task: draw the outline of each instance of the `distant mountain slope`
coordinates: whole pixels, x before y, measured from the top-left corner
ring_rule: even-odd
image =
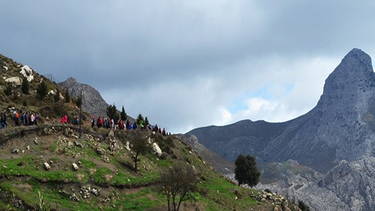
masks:
[[[208,149],[203,145],[199,143],[197,138],[193,135],[177,134],[175,136],[182,140],[201,156],[205,161],[213,167],[215,171],[222,175],[228,175],[232,174],[233,171],[234,173],[234,164],[223,158],[217,154]]]
[[[258,161],[262,162],[263,158],[262,151],[270,142],[273,138],[281,134],[290,123],[291,122],[281,123],[270,123],[263,121],[254,122],[249,120],[244,120],[234,124],[223,126],[210,126],[193,130],[187,134],[195,135],[198,138],[199,142],[214,152],[231,161],[235,160],[239,154],[251,154],[257,157]]]
[[[316,107],[306,114],[288,122],[276,123],[241,121],[229,126],[219,127],[214,126],[192,130],[188,133],[198,137],[199,142],[220,155],[233,161],[241,153],[249,153],[257,156],[259,161],[270,162],[281,162],[292,159],[323,173],[327,172],[341,160],[353,161],[362,157],[374,155],[375,135],[375,123],[374,119],[375,109],[375,75],[372,69],[371,58],[360,49],[354,49],[345,56],[340,64],[326,80],[324,91]]]
[[[326,80],[323,93],[317,105],[308,113],[290,121],[282,123],[269,123],[262,121],[253,122],[249,120],[241,121],[231,125],[218,127],[214,126],[194,129],[186,134],[196,136],[201,144],[233,162],[239,154],[251,154],[256,156],[261,168],[276,167],[270,173],[270,169],[262,169],[262,173],[267,173],[267,177],[261,181],[271,181],[261,186],[284,194],[296,200],[303,200],[314,210],[370,210],[375,210],[375,181],[373,177],[375,170],[373,163],[375,159],[375,77],[370,56],[358,49],[353,49],[343,59]],[[304,169],[297,166],[286,166],[291,169],[280,171],[279,169],[289,160],[295,160],[301,165],[306,166],[318,172],[308,172],[304,175],[295,168]],[[289,172],[287,175],[281,172]]]

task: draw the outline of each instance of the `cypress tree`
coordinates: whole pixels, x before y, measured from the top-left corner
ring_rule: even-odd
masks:
[[[70,95],[68,90],[65,90],[65,103],[69,103],[70,101]]]
[[[25,78],[23,78],[22,85],[21,89],[23,94],[29,94],[29,83],[27,79]]]
[[[121,118],[122,121],[126,121],[127,117],[127,115],[125,111],[124,106],[122,106],[122,110],[120,114]]]
[[[37,88],[37,92],[40,98],[43,99],[47,96],[48,92],[48,88],[47,85],[44,80],[39,84],[39,86]]]

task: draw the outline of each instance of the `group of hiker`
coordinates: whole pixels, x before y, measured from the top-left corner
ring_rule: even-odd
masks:
[[[22,112],[22,114],[19,114],[19,113],[15,111],[13,114],[13,118],[14,124],[15,126],[19,126],[22,124],[23,126],[30,125],[37,125],[38,121],[38,116],[36,113],[28,112]],[[7,117],[5,113],[5,112],[1,114],[1,126],[0,128],[4,128],[7,127]]]
[[[95,120],[95,116],[92,116],[91,122],[91,126],[93,129],[95,125],[99,128],[103,127],[104,128],[108,129],[113,128],[113,130],[119,129],[120,130],[128,130],[132,131],[138,129],[136,128],[143,129],[147,129],[153,131],[157,133],[157,132],[161,134],[166,135],[166,132],[164,127],[162,131],[157,125],[154,126],[149,124],[145,126],[143,122],[144,121],[140,121],[138,126],[136,120],[134,123],[130,123],[129,119],[126,122],[122,120],[121,119],[117,121],[117,125],[113,119],[101,117],[100,117]]]
[[[121,119],[115,123],[114,119],[100,117],[95,120],[94,116],[92,116],[91,123],[91,127],[97,126],[99,128],[104,128],[108,129],[112,128],[114,131],[118,128],[120,130],[127,130],[132,131],[138,129],[146,129],[163,135],[167,135],[166,134],[165,128],[161,129],[158,125],[144,125],[144,121],[139,121],[138,125],[136,121],[132,124],[128,119],[126,122]],[[20,126],[20,122],[23,126],[30,125],[38,125],[38,116],[36,113],[28,112],[24,112],[20,115],[16,110],[13,114],[13,119],[16,126]],[[8,126],[7,121],[7,116],[5,112],[0,115],[1,121],[0,129],[4,128]],[[63,115],[60,120],[61,124],[68,124],[68,115]],[[74,116],[73,124],[78,126],[79,122],[78,116]]]

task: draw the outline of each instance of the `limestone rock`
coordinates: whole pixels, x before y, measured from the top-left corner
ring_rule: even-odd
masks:
[[[162,151],[157,143],[153,143],[152,146],[152,150],[153,154],[156,154],[159,158],[162,154]]]
[[[14,149],[13,149],[11,153],[13,154],[17,154],[21,151],[17,148],[16,148]]]
[[[22,83],[22,79],[19,77],[11,77],[4,80],[8,83],[11,83],[16,86],[20,86]]]
[[[77,164],[76,163],[72,163],[73,170],[77,171],[79,168]]]
[[[52,167],[46,162],[44,163],[44,167],[47,171],[48,170]]]

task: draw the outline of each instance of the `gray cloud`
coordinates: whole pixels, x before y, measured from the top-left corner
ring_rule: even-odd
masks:
[[[284,121],[302,114],[314,106],[322,93],[324,80],[346,54],[354,47],[362,49],[371,55],[375,55],[375,47],[372,43],[375,32],[375,21],[372,16],[375,6],[374,2],[332,1],[279,1],[275,2],[261,1],[222,1],[98,1],[94,3],[90,1],[69,2],[63,1],[0,1],[0,53],[32,67],[42,74],[51,73],[61,81],[71,76],[98,89],[109,103],[124,105],[129,114],[135,116],[139,113],[146,115],[152,122],[161,124],[175,132],[184,132],[195,127],[213,124],[226,124],[246,118],[274,121]]]

